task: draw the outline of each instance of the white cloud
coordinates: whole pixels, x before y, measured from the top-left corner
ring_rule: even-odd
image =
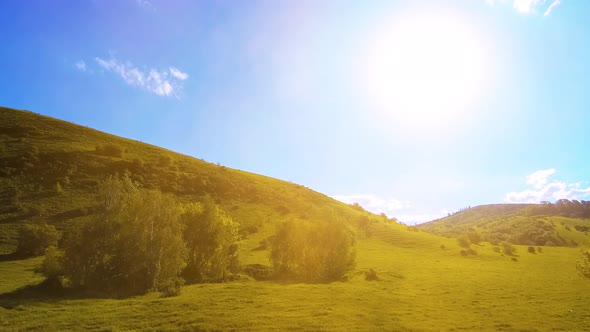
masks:
[[[357,203],[365,209],[373,213],[378,214],[384,213],[389,216],[394,216],[393,212],[404,208],[408,206],[408,204],[395,199],[385,199],[372,194],[359,194],[355,195],[335,195],[331,197],[347,204]]]
[[[169,70],[159,71],[155,69],[143,70],[139,69],[129,62],[123,63],[112,57],[108,61],[96,56],[95,61],[103,68],[119,75],[127,84],[139,87],[156,94],[160,96],[167,96],[176,95],[176,93],[182,86],[182,82],[188,78],[188,74],[182,72],[174,67],[170,67]]]
[[[170,67],[169,70],[171,75],[176,78],[180,80],[185,80],[188,78],[188,74],[181,71],[176,68],[172,67]]]
[[[544,16],[548,16],[552,11],[555,8],[561,3],[560,0],[555,0],[547,9],[544,14]]]
[[[357,203],[365,209],[370,212],[377,214],[385,213],[389,218],[394,217],[399,221],[408,224],[415,224],[435,220],[447,216],[449,211],[443,210],[432,212],[432,211],[425,213],[412,209],[410,203],[391,198],[387,199],[371,194],[358,194],[356,195],[334,195],[331,197],[347,204]]]
[[[554,169],[546,169],[548,170],[543,170],[537,171],[527,176],[527,183],[533,186],[534,188],[539,189],[543,187],[547,182],[547,178],[555,173],[557,171]]]
[[[535,172],[527,176],[527,183],[533,187],[532,189],[528,189],[518,192],[511,192],[505,195],[505,201],[512,203],[538,203],[542,201],[555,201],[561,199],[579,199],[590,196],[590,187],[586,188],[582,188],[580,183],[569,183],[571,184],[556,180],[548,183],[548,177],[557,172],[553,169],[548,169]]]
[[[486,4],[493,6],[500,4],[511,3],[513,8],[519,12],[523,14],[527,14],[536,13],[542,11],[544,16],[547,16],[561,3],[560,0],[555,0],[547,7],[547,0],[485,0]],[[544,11],[543,8],[547,8]]]
[[[86,63],[84,61],[80,60],[74,64],[76,68],[80,71],[85,72],[87,69]]]

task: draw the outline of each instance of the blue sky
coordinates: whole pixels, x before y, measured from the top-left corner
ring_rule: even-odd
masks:
[[[553,201],[560,198],[590,199],[589,148],[590,126],[590,2],[566,0],[362,1],[205,1],[143,0],[17,1],[0,1],[0,70],[0,104],[44,114],[160,146],[213,162],[302,184],[346,202],[358,202],[376,213],[384,212],[408,223],[429,220],[468,206],[491,203]]]

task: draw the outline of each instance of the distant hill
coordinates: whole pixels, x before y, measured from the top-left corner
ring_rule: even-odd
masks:
[[[573,246],[590,243],[590,202],[561,200],[553,204],[549,203],[539,204],[502,204],[484,205],[466,209],[447,217],[416,226],[421,230],[434,234],[450,237],[457,237],[463,234],[471,233],[485,241],[494,244],[504,241],[522,245]]]

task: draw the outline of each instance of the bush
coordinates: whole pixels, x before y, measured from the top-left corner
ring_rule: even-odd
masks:
[[[19,237],[17,247],[17,254],[24,256],[39,256],[43,254],[48,247],[53,246],[56,248],[61,235],[54,226],[45,223],[41,224],[28,224],[22,227],[19,232]]]
[[[187,265],[183,273],[184,278],[189,282],[212,282],[225,281],[239,271],[238,251],[239,247],[239,225],[235,222],[209,197],[205,197],[203,204],[190,204],[183,207],[184,212],[181,218],[185,228],[184,237],[188,247],[188,256]]]
[[[457,238],[458,245],[461,247],[465,248],[469,248],[471,243],[468,236],[464,233]]]
[[[535,248],[531,246],[528,247],[528,252],[534,254],[536,253]]]
[[[45,251],[45,256],[40,266],[35,269],[35,272],[43,275],[50,283],[57,284],[61,284],[61,280],[64,274],[63,265],[63,253],[59,251],[55,246],[49,246]]]
[[[581,249],[580,252],[579,260],[577,262],[576,267],[579,274],[579,275],[583,277],[583,278],[590,279],[590,252],[589,250]]]
[[[372,269],[367,270],[369,271],[365,271],[365,280],[370,281],[376,281],[380,280],[378,276],[376,271]]]
[[[312,223],[305,221],[290,221],[280,225],[273,240],[270,258],[276,276],[283,279],[306,282],[322,282],[339,280],[354,267],[356,253],[354,249],[355,239],[353,232],[342,222],[332,222]]]
[[[507,242],[502,242],[500,244],[502,248],[502,253],[504,253],[506,255],[513,255],[516,253],[516,249],[511,243]]]
[[[166,295],[178,293],[181,284],[179,276],[186,263],[186,247],[182,238],[182,225],[179,218],[179,211],[172,197],[157,191],[142,190],[127,177],[120,180],[110,177],[100,185],[101,211],[95,220],[89,220],[76,225],[66,239],[64,257],[64,274],[74,287],[84,287],[92,290],[120,295],[140,294],[149,291],[160,291]]]

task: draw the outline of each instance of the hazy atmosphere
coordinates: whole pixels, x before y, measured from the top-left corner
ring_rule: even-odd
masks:
[[[1,1],[0,6],[0,36],[4,48],[0,54],[0,104],[29,110],[163,147],[211,162],[299,183],[347,203],[358,202],[367,209],[410,223],[432,220],[468,206],[490,203],[535,202],[590,198],[588,160],[590,87],[590,2],[569,0],[360,1],[175,1],[148,0],[86,1]]]

